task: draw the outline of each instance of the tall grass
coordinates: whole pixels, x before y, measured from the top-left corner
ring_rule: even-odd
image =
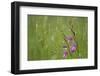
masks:
[[[88,35],[87,37],[88,31],[88,19],[87,17],[83,17],[67,16],[50,16],[34,15],[28,15],[28,60],[47,60],[64,59],[72,59],[83,58],[87,58],[88,56],[88,37],[87,39]],[[75,38],[77,42],[78,49],[73,53],[72,52],[70,56],[69,52],[66,56],[67,57],[63,57],[64,53],[64,49],[63,46],[67,46],[67,50],[68,50],[68,45],[66,43],[66,41],[64,39],[64,35],[67,36],[69,36],[73,34],[70,28],[71,28],[72,25],[73,27],[73,29],[72,29],[75,33]]]

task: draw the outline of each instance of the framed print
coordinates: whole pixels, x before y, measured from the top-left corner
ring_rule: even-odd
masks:
[[[41,3],[21,2],[12,2],[11,5],[11,72],[14,74],[36,73],[51,72],[65,71],[82,70],[97,69],[97,7],[95,6],[89,6],[73,5],[55,4]]]

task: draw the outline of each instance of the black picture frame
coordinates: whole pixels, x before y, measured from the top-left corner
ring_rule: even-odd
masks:
[[[76,5],[72,5],[56,4],[42,3],[38,3],[24,2],[12,2],[11,5],[11,73],[16,74],[22,74],[33,73],[37,73],[52,72],[67,71],[82,70],[98,69],[97,68],[97,7],[95,6],[86,6]],[[39,7],[54,8],[59,8],[64,9],[68,8],[69,9],[78,9],[89,10],[93,10],[95,12],[94,19],[94,26],[95,24],[94,28],[95,32],[94,30],[94,36],[95,34],[94,39],[94,51],[95,49],[94,56],[94,65],[92,66],[88,66],[74,67],[70,67],[54,68],[42,69],[38,69],[32,70],[34,69],[28,70],[30,69],[25,70],[21,70],[19,69],[20,67],[20,54],[19,56],[20,52],[19,53],[20,49],[19,51],[20,45],[19,47],[20,43],[20,38],[19,40],[20,34],[19,36],[20,32],[20,26],[19,28],[20,24],[19,25],[20,21],[20,17],[19,19],[20,14],[20,10],[19,10],[21,6],[35,7]]]

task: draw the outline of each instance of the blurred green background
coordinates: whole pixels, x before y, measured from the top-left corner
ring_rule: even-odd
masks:
[[[78,43],[78,48],[79,50],[74,53],[70,56],[69,54],[66,58],[66,59],[70,59],[87,58],[88,56],[88,34],[87,36],[88,32],[88,19],[87,17],[83,17],[67,16],[51,16],[35,15],[28,15],[28,59],[29,61],[34,60],[50,60],[65,59],[64,57],[63,59],[63,45],[65,45],[66,44],[64,40],[64,35],[63,37],[62,32],[66,35],[68,35],[72,34],[69,28],[70,28],[70,25],[73,25],[73,29],[76,34],[76,39]]]

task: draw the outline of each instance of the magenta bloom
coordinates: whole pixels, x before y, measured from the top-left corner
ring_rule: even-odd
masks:
[[[65,50],[63,54],[63,58],[66,58],[68,54],[69,53]]]
[[[70,50],[72,53],[75,52],[77,47],[74,45],[72,46],[71,46]]]
[[[71,44],[76,47],[77,47],[77,44],[74,42]]]
[[[70,41],[74,39],[73,38],[72,36],[67,36],[66,39]]]

